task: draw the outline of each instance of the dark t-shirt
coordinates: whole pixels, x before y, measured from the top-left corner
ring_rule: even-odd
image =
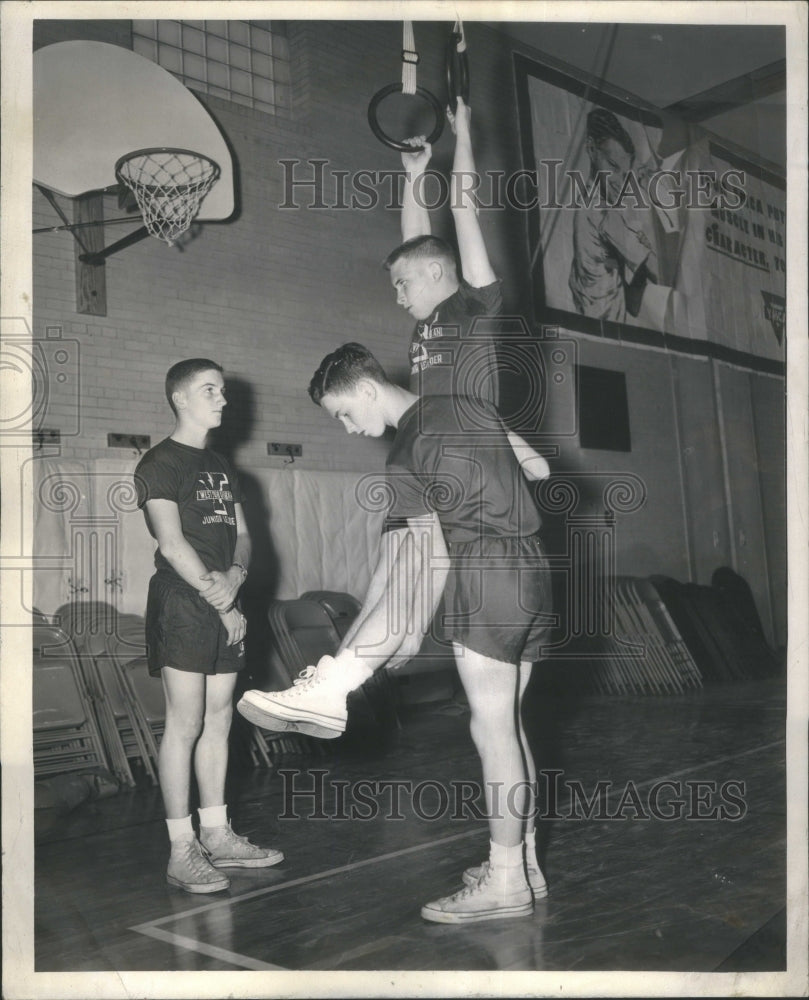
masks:
[[[450,296],[439,304],[432,317],[417,324],[410,343],[410,390],[420,396],[437,395],[466,395],[498,403],[497,363],[493,339],[483,324],[475,323],[475,317],[493,317],[502,313],[503,303],[499,279],[488,286],[474,288],[464,283]]]
[[[418,399],[402,416],[386,463],[386,478],[393,500],[385,524],[387,530],[405,525],[406,519],[436,512],[448,543],[473,541],[483,536],[515,537],[533,535],[541,528],[541,519],[530,484],[525,477],[508,440],[502,421],[492,404],[461,397],[436,396]]]
[[[224,572],[232,565],[237,533],[235,504],[242,501],[237,477],[225,458],[208,448],[198,449],[167,438],[146,453],[134,472],[139,505],[144,511],[150,532],[154,534],[145,505],[148,500],[161,499],[172,501],[178,505],[183,535],[208,568]],[[167,574],[184,583],[158,549],[155,555],[155,565],[161,574]]]

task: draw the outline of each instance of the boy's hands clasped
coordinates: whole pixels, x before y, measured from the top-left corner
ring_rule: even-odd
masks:
[[[227,611],[232,607],[243,581],[243,576],[238,567],[233,566],[225,572],[210,570],[199,579],[208,582],[208,586],[200,590],[200,595],[219,612]]]
[[[220,617],[227,630],[228,636],[228,645],[233,645],[244,639],[246,632],[246,618],[235,605],[236,598],[243,582],[244,576],[239,567],[234,565],[227,571],[210,570],[200,578],[209,584],[199,594],[219,612]]]
[[[220,617],[227,630],[228,636],[228,645],[233,645],[243,640],[246,634],[246,618],[236,607],[232,607],[229,611],[220,612]]]

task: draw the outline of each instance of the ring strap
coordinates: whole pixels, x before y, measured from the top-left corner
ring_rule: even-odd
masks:
[[[466,43],[462,20],[458,18],[455,23],[453,31],[458,37],[458,41],[456,45],[456,52],[461,53],[466,51]]]
[[[416,66],[419,60],[419,56],[415,49],[413,26],[411,21],[403,21],[402,61],[402,94],[415,94],[417,82]]]

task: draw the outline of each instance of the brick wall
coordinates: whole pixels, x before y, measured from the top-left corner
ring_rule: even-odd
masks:
[[[107,259],[107,316],[91,317],[75,313],[74,243],[70,233],[47,233],[34,237],[34,319],[36,336],[55,326],[80,349],[79,435],[63,439],[61,453],[66,458],[112,457],[105,441],[108,431],[150,434],[153,444],[170,432],[172,424],[162,389],[165,370],[179,358],[202,355],[219,360],[227,370],[230,400],[221,445],[231,451],[240,468],[283,467],[283,459],[267,457],[267,442],[296,442],[304,447],[297,469],[361,471],[382,465],[386,443],[351,437],[309,401],[305,386],[323,355],[347,339],[366,343],[395,377],[404,377],[411,321],[397,306],[381,262],[399,240],[399,211],[386,207],[390,181],[378,188],[379,202],[368,210],[337,209],[335,171],[398,170],[399,155],[376,141],[366,121],[367,102],[379,88],[400,78],[401,22],[290,22],[292,105],[290,116],[269,116],[214,98],[201,98],[228,137],[237,163],[237,212],[232,222],[195,227],[181,251],[150,238]],[[595,343],[580,337],[580,359],[627,372],[634,451],[622,456],[581,451],[570,438],[562,442],[557,470],[594,469],[632,472],[653,485],[647,506],[618,537],[620,571],[688,576],[688,525],[694,516],[682,491],[683,459],[671,430],[677,419],[676,389],[670,363],[626,344]],[[529,50],[486,25],[466,24],[473,71],[471,100],[478,167],[509,172],[522,166],[511,53]],[[529,316],[525,220],[518,211],[483,211],[481,223],[495,269],[502,276],[507,304]],[[416,23],[419,83],[444,99],[443,57],[447,23]],[[326,160],[325,208],[280,208],[290,200],[283,160],[297,160],[295,178],[312,178],[312,159]],[[69,427],[75,420],[72,398],[53,382],[46,425]],[[85,22],[88,37],[126,44],[120,22]],[[574,403],[569,387],[551,399],[547,427],[564,421]],[[776,418],[758,423],[773,430],[773,441],[747,442],[761,453],[783,453],[782,426]],[[775,505],[768,557],[771,565],[781,565],[784,541],[777,527],[782,498]],[[445,171],[450,167],[453,141],[447,129],[434,148],[434,166]],[[59,221],[44,198],[34,191],[34,226],[56,225]],[[695,426],[717,423],[711,396],[696,400],[704,414],[688,413]],[[722,477],[708,486],[712,505],[721,512],[728,502]],[[449,210],[433,212],[434,232],[448,236]],[[59,22],[50,22],[39,42],[59,39]],[[300,185],[292,200],[311,205],[312,190]],[[120,214],[113,196],[104,205],[107,218]],[[108,244],[125,231],[111,225],[105,233]],[[697,577],[692,545],[690,572]]]
[[[105,455],[108,431],[150,434],[154,443],[172,428],[161,385],[166,368],[181,357],[200,355],[216,358],[228,369],[232,408],[226,424],[238,461],[250,464],[279,464],[265,454],[268,441],[302,442],[306,468],[363,468],[382,459],[384,446],[351,440],[312,406],[304,390],[323,354],[349,338],[368,343],[395,376],[404,376],[410,318],[397,308],[381,260],[399,240],[399,212],[389,207],[391,180],[378,187],[379,203],[367,210],[340,210],[334,171],[399,170],[399,155],[376,141],[366,122],[367,101],[380,87],[400,76],[401,23],[392,22],[296,22],[289,25],[294,102],[290,118],[269,116],[216,98],[200,97],[229,139],[237,164],[237,214],[232,222],[195,227],[183,249],[168,247],[151,238],[111,256],[106,262],[107,316],[94,318],[75,312],[73,236],[66,232],[37,234],[34,244],[35,329],[41,337],[46,327],[61,327],[63,337],[79,341],[81,389],[80,435],[62,440],[64,457]],[[481,167],[502,169],[519,161],[510,56],[512,45],[482,25],[470,25],[468,35],[475,54],[475,119]],[[522,219],[484,211],[481,221],[508,298],[517,303],[525,241]],[[415,37],[422,56],[418,81],[443,98],[443,50],[447,24],[417,24]],[[126,44],[120,22],[51,22],[37,27],[38,45],[77,35]],[[312,159],[324,159],[325,208],[279,208],[289,197],[288,180],[313,178]],[[52,386],[47,426],[66,424],[73,402]],[[60,224],[43,195],[34,190],[34,227]],[[446,170],[451,162],[452,138],[447,128],[435,147],[435,166]],[[312,188],[295,186],[292,198],[304,207],[313,202]],[[449,210],[433,212],[436,232],[447,233]],[[105,217],[120,217],[114,196],[105,198]],[[109,225],[104,234],[108,244],[129,230]],[[69,215],[69,199],[59,199]]]

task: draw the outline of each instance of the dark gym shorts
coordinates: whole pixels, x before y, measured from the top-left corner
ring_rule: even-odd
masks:
[[[146,615],[146,635],[148,668],[151,675],[159,676],[162,668],[168,666],[180,670],[207,675],[238,672],[243,669],[245,662],[243,641],[231,646],[227,645],[227,631],[216,610],[194,590],[158,573],[150,579]]]
[[[549,566],[538,535],[520,537],[485,536],[470,542],[452,543],[450,547],[451,565],[444,593],[444,613],[439,615],[437,633],[446,641],[454,641],[473,651],[498,660],[513,663],[538,661],[543,646],[548,645],[551,622],[551,583]]]

